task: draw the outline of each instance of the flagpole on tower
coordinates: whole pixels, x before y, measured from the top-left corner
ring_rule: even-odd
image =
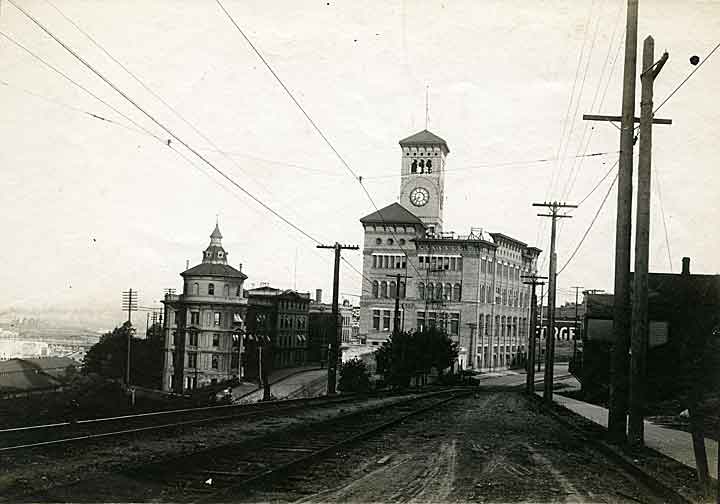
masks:
[[[429,102],[428,98],[429,94],[429,85],[426,85],[426,105],[425,126],[425,130],[429,129],[428,128],[429,120]]]

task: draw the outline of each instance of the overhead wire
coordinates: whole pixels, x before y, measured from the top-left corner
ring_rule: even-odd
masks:
[[[297,99],[287,85],[282,80],[277,73],[256,47],[226,8],[220,0],[215,1],[228,19],[279,84],[292,101],[339,160],[343,166],[360,186],[371,203],[380,219],[383,224],[394,238],[398,246],[405,256],[408,257],[407,251],[404,249],[392,228],[392,226],[388,226],[381,211],[376,204],[370,193],[363,183],[362,178],[353,170],[345,159]],[[409,259],[405,264],[410,264],[418,275],[422,274]]]
[[[317,244],[321,244],[321,242],[278,212],[246,189],[196,150],[165,125],[148,112],[84,59],[38,20],[14,1],[16,0],[9,0],[7,1],[21,12],[44,32],[59,44],[76,59],[91,71],[144,115],[211,168],[250,198],[271,213],[301,234]]]
[[[583,30],[583,42],[581,46],[581,50],[578,56],[575,73],[567,107],[562,123],[561,133],[556,156],[556,159],[560,160],[562,150],[565,140],[570,113],[574,100],[576,87],[578,82],[588,36],[588,30],[592,17],[595,1],[593,0],[590,5]],[[549,200],[555,184],[555,179],[559,174],[561,167],[562,161],[553,165],[549,182],[545,192],[545,201]],[[540,245],[550,238],[545,238],[547,227],[547,219],[541,219],[536,228],[536,242]],[[546,263],[547,254],[543,254],[539,268],[541,271]]]
[[[263,183],[243,169],[240,164],[223,150],[207,135],[187,119],[175,108],[166,100],[151,88],[124,64],[114,56],[88,32],[66,14],[50,0],[43,0],[48,4],[64,19],[69,23],[85,37],[98,49],[117,65],[147,92],[157,100],[174,115],[211,146],[215,152],[219,153],[239,170],[242,174],[250,179],[257,184],[260,188],[264,190],[267,196],[271,195],[272,191]]]
[[[141,131],[154,138],[159,141],[164,142],[164,140],[151,132],[146,128],[91,91],[86,87],[79,83],[37,54],[4,32],[0,31],[0,35],[13,44],[18,47],[50,69],[77,87],[96,100],[103,104],[116,113],[127,120]]]
[[[605,204],[617,180],[618,176],[616,174],[601,203],[593,218],[578,244],[577,245],[570,256],[564,264],[557,273],[558,276],[563,272],[572,261],[575,256],[584,242],[597,219]]]
[[[660,177],[660,173],[655,165],[655,170],[654,178],[656,183],[654,184],[660,205],[661,214],[664,231],[665,242],[668,259],[668,263],[669,269],[672,274],[673,270],[673,264],[670,245],[669,239],[669,235],[666,218],[662,196]]]
[[[653,116],[665,105],[670,98],[675,95],[677,91],[681,88],[720,47],[720,41],[709,53],[706,57],[702,59],[694,69],[686,76],[661,103],[657,106],[653,112]]]

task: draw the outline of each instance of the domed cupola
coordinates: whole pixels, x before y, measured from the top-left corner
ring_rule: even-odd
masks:
[[[219,264],[227,264],[227,253],[222,246],[222,235],[219,229],[219,225],[216,221],[216,225],[214,230],[210,236],[211,240],[209,246],[205,249],[202,262],[204,263]]]

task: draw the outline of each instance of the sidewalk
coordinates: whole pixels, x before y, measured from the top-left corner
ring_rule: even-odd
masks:
[[[322,369],[317,365],[308,365],[300,367],[286,368],[273,371],[268,378],[270,385],[272,395],[279,399],[290,395],[298,389],[318,378],[318,376],[327,374],[327,369]],[[233,402],[255,402],[261,400],[263,395],[262,389],[254,382],[243,383],[233,388]]]
[[[647,447],[653,449],[696,470],[691,434],[686,432],[659,426],[645,420],[645,443]],[[607,427],[608,409],[556,394],[553,394],[554,402],[602,426]],[[705,441],[710,475],[715,478],[717,474],[718,454],[718,443],[706,437]]]

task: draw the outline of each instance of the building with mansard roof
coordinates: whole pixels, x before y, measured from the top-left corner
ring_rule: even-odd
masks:
[[[449,150],[446,141],[425,129],[401,141],[400,191],[398,201],[360,219],[364,229],[363,260],[364,283],[360,304],[360,337],[372,345],[379,345],[391,335],[395,324],[395,297],[399,297],[400,307],[396,322],[401,329],[412,330],[428,326],[441,326],[457,342],[460,349],[459,363],[463,368],[482,369],[505,368],[523,359],[530,325],[530,287],[523,284],[522,275],[535,274],[540,250],[510,236],[477,228],[464,235],[444,231],[443,213],[446,161]]]
[[[163,389],[180,392],[242,376],[240,360],[242,342],[240,340],[248,302],[244,295],[243,284],[247,276],[227,263],[228,255],[222,245],[222,236],[217,224],[210,237],[210,244],[204,251],[201,263],[179,274],[183,277],[183,290],[181,295],[167,294],[163,301],[165,308],[165,333],[163,375]]]

